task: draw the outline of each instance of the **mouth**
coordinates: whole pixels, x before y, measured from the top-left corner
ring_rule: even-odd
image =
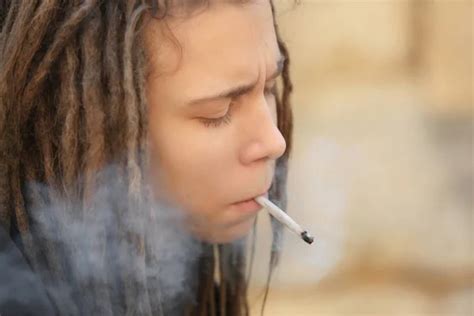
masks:
[[[254,196],[231,204],[232,207],[239,211],[244,212],[256,212],[263,208],[262,207],[262,206],[255,201],[255,198],[259,196],[263,196],[268,197],[268,190]]]

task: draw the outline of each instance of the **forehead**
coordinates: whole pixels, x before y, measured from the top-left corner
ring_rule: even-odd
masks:
[[[151,72],[155,79],[161,81],[158,89],[169,90],[180,84],[183,93],[193,93],[193,89],[198,89],[204,85],[214,90],[221,86],[231,85],[237,82],[243,82],[247,83],[260,75],[264,75],[273,71],[280,56],[275,34],[271,9],[269,1],[254,1],[242,4],[220,2],[212,5],[195,15],[185,18],[171,18],[164,21],[151,20],[146,35],[148,54],[151,58]]]

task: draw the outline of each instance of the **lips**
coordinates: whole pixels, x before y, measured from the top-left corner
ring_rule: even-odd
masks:
[[[259,193],[251,196],[239,201],[235,202],[231,204],[231,208],[240,213],[251,214],[255,214],[262,209],[261,205],[255,201],[255,198],[259,196],[263,196],[268,197],[268,191],[270,187],[270,185],[266,190],[262,191]]]
[[[260,196],[264,195],[262,196],[268,197],[268,190],[270,189],[268,189],[259,194],[254,195],[254,196],[247,198],[243,200],[238,201],[232,204],[236,204],[249,202],[253,201],[256,197]]]
[[[247,200],[231,204],[232,208],[240,212],[249,213],[253,213],[258,211],[262,208],[254,199],[251,199]]]

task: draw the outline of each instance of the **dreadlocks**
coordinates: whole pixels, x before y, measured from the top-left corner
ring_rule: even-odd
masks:
[[[132,216],[127,212],[143,202],[143,173],[148,164],[147,134],[148,130],[147,105],[144,91],[147,63],[141,29],[144,14],[150,11],[155,18],[164,18],[173,0],[160,1],[36,0],[22,1],[0,0],[0,223],[15,240],[34,271],[41,273],[46,284],[57,281],[70,282],[69,270],[63,263],[61,248],[53,241],[42,238],[35,224],[35,216],[49,216],[30,213],[52,200],[71,201],[61,210],[76,218],[97,216],[99,207],[94,202],[93,197],[102,180],[100,170],[111,162],[116,163],[127,192],[128,204],[117,209],[120,217]],[[78,285],[77,293],[71,296],[69,301],[57,301],[66,298],[53,293],[49,294],[60,314],[95,314],[106,315],[125,314],[152,315],[165,313],[155,301],[159,293],[148,282],[145,267],[155,262],[148,256],[145,232],[124,228],[122,237],[131,241],[133,248],[128,263],[131,268],[116,283],[116,289],[110,289],[104,280],[74,280]],[[245,251],[221,244],[214,252],[212,245],[206,245],[198,263],[198,285],[195,303],[187,308],[187,315],[247,315],[249,311],[246,300],[247,284],[245,277]],[[269,193],[271,199],[284,206],[286,202],[286,168],[291,149],[292,117],[289,101],[292,86],[289,75],[289,55],[276,30],[281,53],[286,57],[282,75],[282,90],[277,99],[278,126],[287,143],[286,152],[277,162],[277,167],[285,171],[278,174]],[[106,262],[113,261],[113,251],[108,248],[108,235],[104,233],[99,235],[98,245],[104,250],[98,259],[103,276],[107,279]],[[46,192],[34,187],[26,187],[26,183],[44,183],[56,190]],[[277,246],[272,249],[270,275],[278,260]],[[87,295],[93,304],[87,307],[75,300]],[[214,287],[214,271],[219,266],[220,286]],[[182,5],[202,5],[207,1],[177,1]],[[279,242],[279,226],[274,224],[274,244]],[[70,205],[81,205],[79,209]]]

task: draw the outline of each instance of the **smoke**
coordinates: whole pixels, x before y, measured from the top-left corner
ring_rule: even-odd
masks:
[[[37,313],[43,315],[51,315],[52,312],[44,303],[47,299],[46,295],[38,285],[40,281],[38,277],[32,273],[25,261],[22,259],[20,251],[16,248],[12,242],[8,242],[8,237],[6,232],[0,226],[0,267],[1,271],[0,276],[0,315],[10,315],[17,314],[25,315],[29,312],[23,307],[27,304],[34,306]],[[10,311],[8,314],[3,311]]]
[[[283,209],[286,209],[288,201],[286,190],[287,176],[287,171],[288,159],[278,159],[275,168],[274,183],[279,185],[272,185],[269,191],[270,196],[274,197],[272,201],[274,203]],[[280,253],[282,250],[282,246],[284,242],[284,228],[282,224],[277,220],[271,216],[269,216],[272,230],[272,253]]]
[[[151,314],[155,312],[167,315],[177,315],[184,302],[193,301],[196,282],[194,278],[197,260],[202,251],[201,243],[190,235],[184,227],[183,212],[177,207],[147,198],[146,193],[151,192],[148,186],[142,189],[143,196],[134,200],[129,198],[126,183],[115,166],[110,166],[98,173],[98,186],[88,201],[66,199],[54,189],[41,183],[27,182],[24,189],[31,223],[31,233],[35,240],[36,262],[32,264],[35,271],[41,276],[49,296],[56,304],[61,314],[75,315],[90,314],[112,315],[126,313],[123,309],[124,289],[137,294],[130,303],[135,305],[136,313]],[[0,255],[0,270],[8,271],[17,278],[22,278],[32,284],[36,276],[24,265],[9,261],[10,255],[3,251]],[[6,302],[31,303],[37,290],[23,288],[21,293],[6,288],[0,284],[0,306],[5,306]]]

